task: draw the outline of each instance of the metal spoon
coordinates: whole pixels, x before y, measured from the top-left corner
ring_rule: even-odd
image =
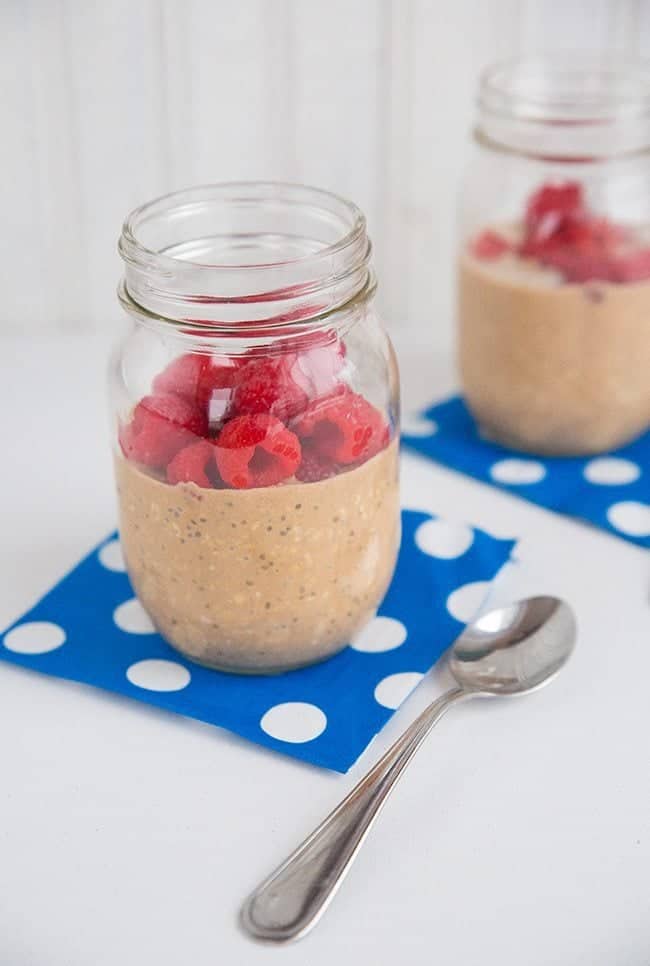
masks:
[[[289,942],[305,935],[319,920],[341,884],[365,838],[393,787],[432,728],[453,704],[475,697],[524,694],[541,687],[557,674],[569,658],[575,644],[576,626],[572,611],[566,603],[554,597],[533,597],[487,613],[466,628],[450,651],[449,666],[458,685],[429,705],[339,805],[278,869],[260,885],[244,903],[241,914],[242,927],[254,938],[277,943]]]

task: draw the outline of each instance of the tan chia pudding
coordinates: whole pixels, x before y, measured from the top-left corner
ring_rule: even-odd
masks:
[[[399,544],[397,441],[362,465],[322,481],[241,490],[203,489],[191,482],[171,486],[118,456],[116,463],[120,510],[120,532],[129,574],[139,598],[164,637],[192,659],[219,668],[248,672],[294,667],[320,660],[340,649],[373,614],[388,588]]]
[[[509,446],[545,454],[589,454],[617,447],[650,427],[650,244],[639,234],[596,218],[586,211],[578,185],[544,186],[530,201],[525,221],[520,225],[488,229],[474,239],[461,256],[459,270],[459,356],[465,399],[487,435]]]

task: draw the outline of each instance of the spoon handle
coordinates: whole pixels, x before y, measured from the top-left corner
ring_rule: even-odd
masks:
[[[477,694],[454,687],[427,707],[346,797],[285,861],[251,895],[244,904],[241,914],[242,927],[254,938],[278,943],[291,941],[305,935],[316,923],[337,891],[390,792],[427,735],[452,704]]]

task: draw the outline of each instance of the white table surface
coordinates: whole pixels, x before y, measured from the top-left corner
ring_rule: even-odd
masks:
[[[447,680],[440,668],[424,681],[347,776],[336,775],[263,750],[217,729],[82,686],[43,677],[0,662],[0,965],[5,966],[187,966],[352,963],[464,966],[648,966],[650,951],[650,625],[648,554],[627,543],[546,512],[409,455],[403,458],[403,503],[477,523],[498,534],[519,536],[521,564],[502,574],[495,600],[548,591],[568,598],[579,618],[579,646],[570,665],[550,688],[517,702],[478,703],[457,709],[441,723],[411,766],[322,924],[301,943],[275,950],[253,944],[240,933],[235,920],[241,899],[330,809]],[[0,625],[5,626],[114,526],[115,510],[106,435],[103,371],[106,338],[4,339],[0,345],[0,420],[3,457]],[[401,354],[407,404],[422,403],[450,384],[445,365],[412,346]]]

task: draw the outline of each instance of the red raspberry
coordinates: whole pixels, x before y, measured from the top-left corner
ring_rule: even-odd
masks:
[[[389,439],[389,431],[382,414],[362,396],[353,392],[346,387],[312,403],[295,422],[293,428],[301,440],[309,439],[314,448],[324,457],[336,463],[347,464],[365,461],[385,447]]]
[[[559,270],[567,282],[580,283],[591,281],[619,281],[620,259],[616,256],[617,248],[629,239],[629,231],[604,219],[592,216],[585,207],[580,185],[574,181],[559,185],[545,185],[532,196],[527,207],[525,221],[526,235],[519,249],[519,254],[536,258],[543,264]]]
[[[588,217],[584,221],[586,221],[588,240],[593,244],[612,251],[615,247],[630,241],[630,232],[628,228],[613,223],[605,218]]]
[[[175,393],[193,402],[197,399],[199,381],[208,359],[205,355],[193,353],[186,353],[171,361],[164,370],[155,377],[152,386],[154,393]]]
[[[498,258],[510,250],[511,246],[504,238],[497,233],[491,230],[485,230],[478,236],[473,241],[470,246],[471,251],[474,256],[480,259],[487,260],[492,260]]]
[[[242,366],[242,358],[215,354],[186,353],[172,361],[153,381],[153,389],[155,393],[174,393],[198,405],[201,410],[207,414],[211,422],[219,422],[225,415],[239,371]]]
[[[200,440],[180,450],[173,458],[167,468],[167,481],[171,484],[182,482],[192,482],[203,488],[218,488],[221,483],[215,460],[215,446],[213,442],[208,440]]]
[[[338,469],[337,465],[320,453],[316,447],[307,440],[302,446],[302,456],[300,464],[295,473],[296,480],[307,483],[316,482],[332,477],[337,474]]]
[[[559,249],[591,242],[592,231],[587,213],[583,203],[582,188],[577,182],[567,182],[560,184],[545,184],[531,196],[527,205],[524,221],[524,237],[518,249],[520,255],[536,258],[546,264],[553,264],[546,258]]]
[[[232,399],[232,412],[235,416],[260,414],[264,413],[273,415],[283,422],[287,422],[305,408],[308,400],[306,392],[295,382],[292,372],[296,362],[295,352],[282,355],[275,355],[252,359],[241,369]]]
[[[216,441],[216,462],[222,478],[226,484],[238,489],[274,485],[294,475],[301,459],[301,448],[297,437],[277,418],[267,413],[239,415],[225,425]]]
[[[136,406],[130,424],[121,428],[119,436],[123,453],[128,458],[154,468],[164,468],[178,451],[206,433],[207,429],[207,421],[197,406],[180,396],[170,393],[146,396]]]
[[[608,253],[592,246],[586,250],[574,249],[567,247],[556,247],[544,253],[540,260],[546,265],[558,269],[563,275],[565,280],[570,283],[581,283],[589,281],[614,281],[616,278],[615,263]]]
[[[619,237],[619,231],[603,219],[598,219],[584,214],[579,216],[567,216],[559,225],[553,236],[542,242],[537,242],[542,259],[547,253],[552,256],[558,249],[564,250],[569,249],[587,254],[605,254],[611,252],[615,243]]]
[[[529,237],[534,234],[539,240],[552,235],[564,219],[568,216],[576,217],[584,213],[582,186],[577,182],[568,181],[563,183],[553,184],[545,184],[532,194],[527,204],[525,216],[525,226]]]
[[[650,277],[650,248],[644,248],[623,256],[619,256],[615,263],[615,270],[616,280],[622,282],[630,282],[646,280]]]
[[[339,381],[339,375],[345,363],[346,351],[345,345],[332,330],[328,332],[307,333],[290,340],[297,356],[291,370],[292,378],[304,391],[310,399],[328,394],[335,388]]]
[[[308,330],[281,341],[262,357],[263,362],[272,361],[274,377],[279,367],[281,379],[286,382],[293,383],[309,398],[326,394],[338,384],[338,376],[345,363],[346,353],[346,346],[334,330],[320,331],[315,332]],[[290,387],[290,392],[294,393],[296,406],[303,407],[306,401]],[[261,361],[258,350],[254,350],[249,357],[250,361]],[[242,377],[247,379],[253,370],[247,367]],[[289,412],[288,418],[297,413]],[[273,410],[275,415],[283,416]]]
[[[238,380],[240,371],[248,360],[243,357],[239,357],[214,354],[207,357],[199,379],[198,396],[200,404],[208,408],[212,398],[225,398],[225,390],[232,390]]]

